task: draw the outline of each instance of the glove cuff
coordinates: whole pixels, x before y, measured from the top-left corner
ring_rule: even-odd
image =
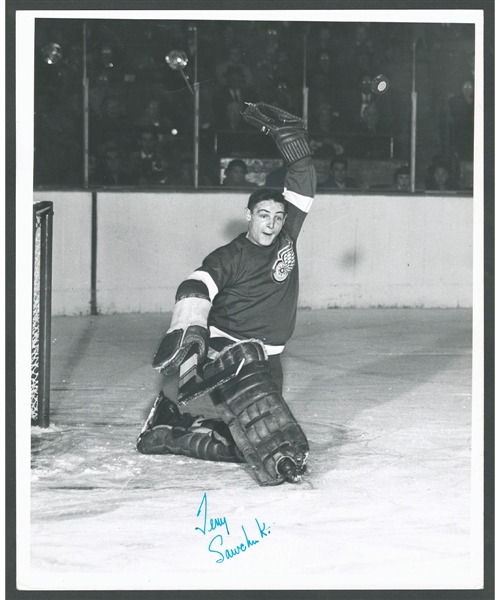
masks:
[[[312,155],[313,153],[305,136],[301,136],[294,139],[286,140],[281,139],[278,148],[288,164],[294,163],[301,159]]]

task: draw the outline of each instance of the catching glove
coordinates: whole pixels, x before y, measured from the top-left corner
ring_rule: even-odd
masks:
[[[281,109],[264,103],[256,103],[258,104],[247,103],[247,107],[242,113],[243,118],[252,125],[257,127],[266,134],[271,134],[280,152],[289,165],[305,157],[313,155],[311,149],[308,143],[306,125],[304,120]]]

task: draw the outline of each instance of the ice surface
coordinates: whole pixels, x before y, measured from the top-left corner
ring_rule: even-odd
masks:
[[[471,551],[471,410],[472,338],[471,311],[462,309],[343,309],[337,310],[299,311],[296,331],[284,354],[284,395],[311,443],[309,471],[301,484],[260,489],[244,465],[206,462],[177,456],[143,456],[135,450],[135,441],[160,386],[172,395],[177,384],[154,373],[149,363],[169,320],[169,315],[151,314],[53,318],[51,425],[48,429],[32,428],[31,506],[31,569],[22,582],[26,587],[65,589],[428,589],[473,587],[479,585]],[[197,414],[214,415],[208,399],[200,399],[185,409]],[[203,533],[204,506],[197,516],[205,492],[208,503],[207,524]],[[244,544],[246,549],[227,559],[224,552]],[[224,517],[230,532],[218,524],[210,532],[210,519],[219,524]],[[247,545],[246,537],[259,542]]]

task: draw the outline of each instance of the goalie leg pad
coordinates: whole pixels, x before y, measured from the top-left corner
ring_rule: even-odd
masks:
[[[277,485],[285,481],[297,482],[304,472],[309,448],[306,437],[283,398],[276,383],[272,380],[262,343],[253,341],[239,343],[224,349],[214,361],[215,370],[222,371],[243,358],[247,360],[242,367],[237,377],[233,378],[211,393],[212,400],[222,420],[227,424],[238,447],[250,466],[257,482],[261,485]]]

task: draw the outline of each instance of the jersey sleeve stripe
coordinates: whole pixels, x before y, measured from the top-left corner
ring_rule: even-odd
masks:
[[[286,200],[298,208],[303,212],[308,213],[311,208],[314,198],[302,195],[296,192],[294,192],[285,188],[283,194]]]
[[[187,279],[192,279],[196,280],[201,281],[207,286],[209,293],[210,300],[213,301],[216,295],[218,294],[219,290],[215,282],[208,272],[204,271],[199,271],[199,270],[192,273]]]

